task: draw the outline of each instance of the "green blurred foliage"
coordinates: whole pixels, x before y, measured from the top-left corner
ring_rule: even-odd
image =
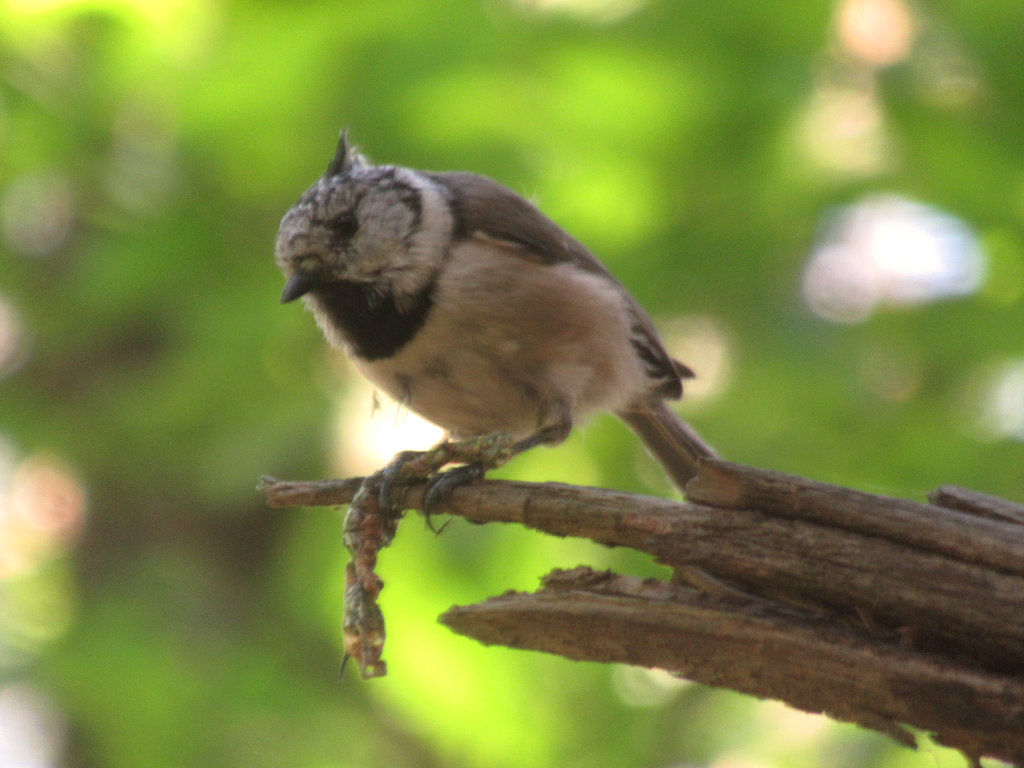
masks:
[[[476,645],[437,626],[438,612],[509,588],[530,589],[550,568],[587,564],[647,575],[662,571],[638,557],[516,530],[455,524],[436,538],[411,518],[382,558],[390,677],[337,683],[344,552],[336,513],[267,509],[253,487],[261,474],[313,478],[329,471],[339,393],[349,385],[306,313],[276,304],[282,282],[271,257],[278,218],[325,166],[342,125],[375,160],[419,167],[477,170],[524,192],[601,256],[666,328],[696,318],[713,328],[728,365],[712,396],[693,397],[682,409],[727,458],[909,497],[948,482],[1022,499],[1024,398],[1019,365],[1024,356],[1024,82],[1019,59],[1024,13],[1020,0],[913,3],[912,45],[905,55],[874,61],[842,37],[842,3],[481,0],[411,3],[398,0],[93,0],[10,0],[0,8],[0,548],[0,731],[17,692],[32,691],[67,765],[142,768],[165,765],[372,766],[963,765],[959,757],[929,745],[916,754],[849,726],[831,725],[731,693],[678,685],[637,673]],[[895,193],[958,216],[977,233],[989,269],[980,289],[957,299],[881,308],[858,323],[832,324],[807,309],[800,279],[830,212],[875,192]],[[670,490],[623,427],[600,417],[561,448],[522,456],[503,474],[665,494]],[[15,521],[20,487],[41,488],[51,514],[40,526]],[[837,93],[853,98],[835,113],[815,109]]]

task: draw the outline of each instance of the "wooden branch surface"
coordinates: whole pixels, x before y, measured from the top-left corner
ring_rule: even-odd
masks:
[[[455,491],[447,511],[473,522],[515,522],[558,536],[577,536],[647,552],[703,587],[702,593],[679,585],[583,571],[549,578],[545,589],[534,595],[507,595],[479,605],[452,609],[441,619],[453,629],[486,642],[547,651],[565,656],[663,667],[696,681],[781,700],[808,711],[821,711],[907,740],[898,722],[933,732],[938,740],[972,756],[989,755],[1024,763],[1024,514],[1017,504],[961,489],[941,488],[930,505],[880,496],[719,461],[709,461],[687,489],[688,503],[574,486],[486,481]],[[323,483],[264,482],[262,489],[274,506],[346,504],[360,485],[358,479]],[[410,509],[421,504],[422,487],[412,487],[404,501]]]
[[[754,600],[714,598],[687,587],[582,569],[549,575],[545,589],[535,594],[506,594],[477,605],[451,608],[440,620],[452,629],[485,642],[546,651],[579,660],[628,663],[662,668],[687,678],[765,698],[777,698],[806,711],[821,712],[879,730],[910,746],[915,740],[899,723],[942,725],[940,737],[975,755],[995,750],[1018,755],[1024,719],[1024,680],[953,666],[895,643],[885,643],[826,615],[809,614]]]

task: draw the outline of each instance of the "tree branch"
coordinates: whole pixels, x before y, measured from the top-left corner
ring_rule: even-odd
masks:
[[[535,594],[507,594],[478,605],[452,608],[440,618],[449,628],[485,642],[544,651],[579,660],[627,663],[667,669],[677,675],[711,685],[723,686],[759,697],[779,699],[806,711],[821,712],[886,733],[904,744],[913,745],[913,736],[902,727],[904,723],[934,731],[940,740],[975,755],[994,753],[1019,757],[1024,714],[1024,680],[985,672],[916,651],[825,614],[797,611],[761,601],[713,598],[688,587],[578,569],[546,577],[545,589]]]
[[[485,481],[453,492],[447,511],[475,522],[514,522],[558,536],[576,536],[650,553],[696,587],[579,569],[549,576],[538,594],[508,594],[479,605],[453,608],[441,618],[450,628],[483,641],[550,652],[573,658],[661,667],[704,684],[723,686],[861,724],[910,744],[902,723],[933,732],[937,740],[977,758],[984,754],[1024,763],[1024,508],[983,494],[944,486],[927,504],[880,496],[717,460],[706,462],[688,489],[686,503],[576,486]],[[264,482],[262,489],[273,506],[346,504],[360,486],[360,479],[322,483]],[[423,486],[413,486],[402,501],[410,509],[421,504]]]

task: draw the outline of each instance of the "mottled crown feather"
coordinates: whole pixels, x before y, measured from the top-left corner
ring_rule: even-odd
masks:
[[[361,168],[367,166],[367,161],[354,145],[349,142],[348,129],[346,128],[341,131],[335,155],[327,167],[324,175],[328,177],[342,176],[357,168]]]

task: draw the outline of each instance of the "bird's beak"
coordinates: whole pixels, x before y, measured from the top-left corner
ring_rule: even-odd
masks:
[[[311,275],[303,273],[296,273],[288,279],[281,295],[281,303],[287,303],[295,300],[306,294],[316,286],[316,279]]]

